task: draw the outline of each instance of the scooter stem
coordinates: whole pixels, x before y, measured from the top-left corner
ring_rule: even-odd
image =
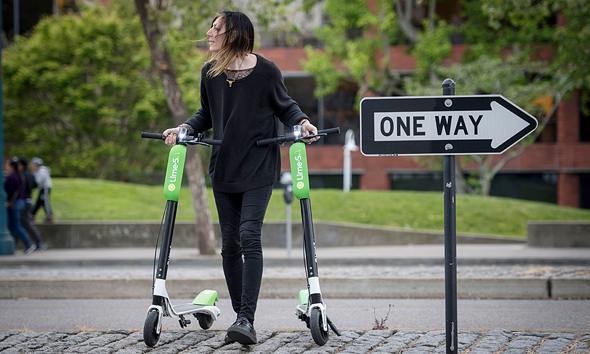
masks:
[[[164,306],[164,297],[167,297],[167,293],[165,289],[163,280],[166,281],[170,253],[177,210],[178,202],[168,200],[167,203],[165,219],[159,256],[158,259],[158,264],[156,274],[155,292],[153,296],[152,305]]]
[[[177,212],[178,202],[174,201],[167,201],[167,211],[165,216],[165,220],[159,258],[158,261],[158,266],[156,274],[156,279],[166,279],[169,261],[170,252],[172,241],[176,216]]]

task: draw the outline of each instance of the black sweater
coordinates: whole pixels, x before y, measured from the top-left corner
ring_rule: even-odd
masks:
[[[222,140],[221,146],[212,146],[209,170],[213,188],[217,191],[229,193],[238,193],[272,184],[279,179],[281,162],[279,146],[275,144],[257,147],[256,140],[277,137],[277,117],[289,128],[307,117],[301,110],[296,102],[289,97],[280,71],[274,63],[256,54],[257,63],[252,72],[244,78],[235,81],[230,88],[225,73],[211,79],[206,76],[211,65],[207,64],[201,70],[201,107],[194,115],[186,121],[198,133],[213,128],[213,139]]]

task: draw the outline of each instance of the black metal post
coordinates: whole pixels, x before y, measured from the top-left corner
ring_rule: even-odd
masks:
[[[7,226],[7,222],[8,220],[6,208],[4,207],[6,200],[6,194],[4,188],[4,180],[3,177],[0,181],[0,255],[12,255],[15,251],[15,241]],[[1,69],[0,72],[0,166],[4,167],[4,149],[3,108],[3,104],[2,83],[3,79]],[[0,42],[0,68],[2,63],[1,54],[2,56],[2,47]],[[2,4],[0,1],[0,13],[2,13]],[[0,15],[0,28],[2,25],[2,18]]]
[[[456,260],[456,209],[455,198],[456,194],[455,175],[455,155],[445,155],[443,163],[444,203],[444,238],[445,260],[445,303],[446,325],[446,354],[456,354],[458,341],[457,310],[457,283]],[[445,79],[442,85],[443,91],[443,95],[455,96],[455,82],[451,79]],[[451,142],[444,146],[446,150],[452,151],[453,147]]]

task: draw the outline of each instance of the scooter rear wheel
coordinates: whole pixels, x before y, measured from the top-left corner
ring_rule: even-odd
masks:
[[[205,330],[210,328],[212,325],[214,321],[213,317],[210,315],[202,313],[198,313],[194,315],[197,319],[201,328]]]
[[[160,335],[157,331],[158,326],[159,314],[157,311],[150,311],[147,316],[144,325],[143,335],[145,344],[150,347],[154,347],[157,343],[159,339]]]
[[[321,346],[325,345],[327,343],[329,335],[328,332],[323,330],[323,322],[321,312],[316,306],[316,308],[312,308],[310,316],[310,327],[312,338],[314,339],[315,343]]]

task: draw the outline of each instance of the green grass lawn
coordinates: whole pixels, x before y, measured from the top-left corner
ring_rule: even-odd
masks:
[[[443,194],[439,192],[371,191],[352,191],[344,194],[341,190],[326,189],[312,190],[311,197],[314,220],[355,223],[428,230],[443,230],[444,225],[443,210]],[[51,199],[56,221],[150,220],[155,222],[161,220],[165,204],[161,186],[150,186],[89,179],[63,178],[54,178]],[[489,234],[525,237],[527,221],[538,220],[590,220],[590,210],[561,207],[552,204],[532,202],[506,198],[486,197],[467,195],[457,195],[457,233]],[[285,220],[285,205],[282,195],[282,190],[274,190],[266,216],[266,221]],[[183,188],[180,197],[177,220],[194,220],[193,208],[188,188]],[[300,220],[299,201],[295,200],[292,206],[292,217],[295,223]],[[209,189],[209,205],[213,219],[218,219],[212,194]],[[36,215],[39,220],[45,216],[42,211]]]

